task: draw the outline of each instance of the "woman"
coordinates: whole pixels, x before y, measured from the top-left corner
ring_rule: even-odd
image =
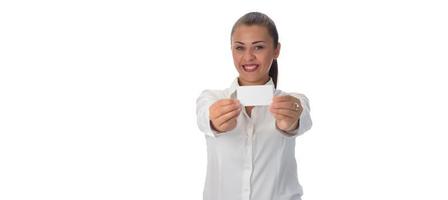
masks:
[[[280,90],[276,89],[270,106],[242,106],[236,98],[236,90],[239,86],[258,85],[273,85],[277,89],[277,61],[280,51],[280,45],[275,24],[267,15],[257,12],[251,12],[243,16],[234,24],[231,34],[231,45],[234,64],[239,74],[230,87],[224,90],[205,90],[197,100],[197,119],[200,130],[206,134],[208,160],[206,181],[203,194],[205,200],[301,200],[302,190],[297,177],[297,170],[295,156],[295,137],[310,129],[312,124],[309,112],[308,100],[304,95],[295,93],[286,93]]]

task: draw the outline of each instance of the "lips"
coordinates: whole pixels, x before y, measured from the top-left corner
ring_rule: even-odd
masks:
[[[259,65],[257,64],[246,64],[241,67],[245,70],[244,71],[248,72],[252,72],[256,71],[259,67]]]

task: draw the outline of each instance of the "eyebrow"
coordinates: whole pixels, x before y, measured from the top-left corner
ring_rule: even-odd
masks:
[[[252,42],[252,44],[255,44],[264,42],[266,41],[256,41]],[[235,43],[242,44],[244,45],[245,43],[239,41],[235,41]]]

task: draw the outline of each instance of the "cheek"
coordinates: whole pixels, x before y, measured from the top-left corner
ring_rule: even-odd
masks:
[[[232,55],[234,66],[237,70],[238,71],[240,71],[239,66],[238,68],[240,58],[239,57],[237,54],[233,53],[232,54]]]
[[[234,63],[239,63],[241,59],[241,55],[240,55],[236,53],[232,53],[232,58],[233,56]]]
[[[234,60],[238,57],[237,56],[236,54],[232,52],[232,56]]]
[[[263,64],[265,68],[269,68],[272,62],[273,58],[273,56],[266,54],[267,55],[263,55],[260,57],[260,61],[264,63]]]

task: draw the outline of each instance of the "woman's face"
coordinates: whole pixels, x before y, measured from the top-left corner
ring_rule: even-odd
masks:
[[[262,26],[256,25],[249,26],[245,25],[239,25],[235,30],[232,36],[231,42],[232,44],[232,52],[234,64],[239,74],[239,80],[241,85],[261,85],[266,83],[269,79],[269,71],[274,58],[275,59],[279,56],[280,44],[277,45],[277,48],[274,48],[273,39],[269,34],[267,28]]]

